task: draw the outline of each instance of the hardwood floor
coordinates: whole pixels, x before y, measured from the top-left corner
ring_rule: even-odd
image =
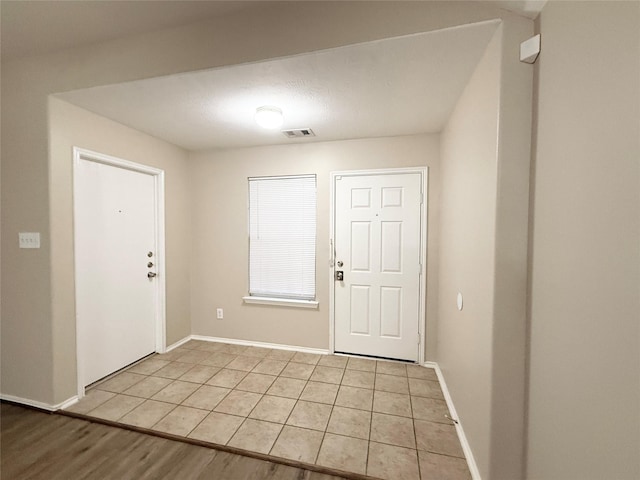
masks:
[[[3,402],[0,406],[0,477],[4,480],[27,479],[67,480],[84,479],[209,479],[258,480],[262,479],[293,480],[340,480],[341,478],[216,450],[54,414],[49,414]]]

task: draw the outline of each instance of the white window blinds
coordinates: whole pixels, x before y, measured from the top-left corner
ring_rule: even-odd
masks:
[[[249,178],[249,292],[250,296],[306,300],[315,300],[315,254],[316,226],[316,175],[311,175],[299,176]]]

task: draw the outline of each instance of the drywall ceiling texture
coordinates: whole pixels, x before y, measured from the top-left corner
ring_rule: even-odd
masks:
[[[532,205],[530,373],[527,470],[529,479],[640,479],[640,380],[639,376],[640,308],[640,8],[639,2],[551,2],[543,9],[538,26],[544,42],[537,69],[534,175]]]
[[[308,54],[242,65],[68,92],[59,96],[64,100],[190,150],[254,146],[292,142],[278,130],[265,130],[254,122],[255,109],[263,105],[275,105],[284,111],[284,129],[312,128],[316,135],[303,141],[325,141],[403,135],[441,131],[494,31],[497,21],[483,23],[365,43]]]
[[[69,166],[48,154],[48,95],[72,90],[257,61],[501,18],[504,38],[502,51],[499,155],[520,162],[529,160],[529,140],[523,140],[521,132],[529,133],[530,99],[526,95],[528,67],[517,61],[517,45],[531,34],[531,20],[476,2],[296,2],[268,3],[258,10],[248,9],[199,23],[68,50],[53,54],[3,63],[1,88],[2,100],[2,259],[2,394],[54,406],[76,394],[69,386],[75,370],[73,342],[54,341],[54,328],[74,320],[64,316],[74,309],[66,296],[53,295],[51,285],[65,282],[73,272],[73,262],[54,263],[52,245],[59,244],[70,235],[48,227],[51,223],[71,225],[72,211],[65,207],[65,193],[73,187],[61,172]],[[35,251],[18,250],[16,238],[19,231],[39,231],[42,235],[42,248]],[[499,426],[516,424],[522,416],[508,409]],[[499,392],[511,402],[519,399],[517,381],[514,393],[505,387]],[[498,229],[520,232],[520,226],[502,225],[498,214]],[[516,329],[525,322],[517,312],[510,320]],[[492,462],[500,462],[501,449],[496,448]],[[502,374],[496,381],[508,383],[513,377]],[[509,442],[513,436],[500,432],[503,442]],[[516,333],[512,346],[518,350],[520,342]],[[518,368],[519,362],[503,362],[510,368]],[[519,258],[515,258],[512,263],[519,275]],[[504,463],[511,468],[517,457]],[[520,283],[517,277],[513,288],[520,289]],[[500,355],[506,354],[504,348],[497,348]],[[499,174],[499,189],[503,182]]]

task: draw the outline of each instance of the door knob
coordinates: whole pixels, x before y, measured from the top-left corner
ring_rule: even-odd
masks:
[[[335,280],[338,281],[344,281],[344,275],[343,271],[336,271],[335,274]]]
[[[149,272],[148,271],[147,276],[149,279],[153,278],[157,276],[157,274],[153,272]]]

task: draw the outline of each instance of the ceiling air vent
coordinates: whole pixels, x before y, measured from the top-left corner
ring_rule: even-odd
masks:
[[[288,138],[290,138],[314,137],[315,133],[309,128],[304,128],[300,129],[284,130],[281,132]]]

